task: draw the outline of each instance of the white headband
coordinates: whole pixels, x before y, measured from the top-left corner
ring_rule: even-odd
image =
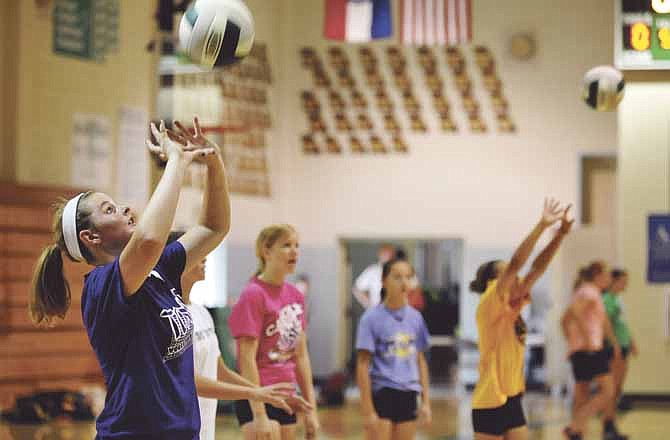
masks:
[[[73,259],[77,261],[83,261],[84,259],[81,253],[77,233],[76,220],[77,210],[79,201],[84,194],[85,193],[81,193],[68,201],[63,211],[62,220],[62,229],[65,243],[68,252]]]

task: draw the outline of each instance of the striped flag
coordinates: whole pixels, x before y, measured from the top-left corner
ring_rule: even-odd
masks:
[[[390,0],[326,0],[326,10],[324,28],[325,38],[335,40],[354,42],[367,42],[373,39],[390,37],[392,33],[392,20]]]
[[[401,33],[400,40],[403,44],[454,45],[469,43],[472,39],[472,0],[400,0],[400,19]]]

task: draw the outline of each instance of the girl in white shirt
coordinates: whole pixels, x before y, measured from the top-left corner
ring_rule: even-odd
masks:
[[[191,270],[183,273],[181,280],[183,301],[191,313],[194,327],[193,340],[195,381],[198,398],[201,419],[200,440],[215,440],[217,400],[232,400],[249,399],[267,403],[293,413],[290,404],[294,406],[307,403],[297,401],[298,397],[289,398],[286,393],[293,390],[293,384],[280,384],[264,387],[258,387],[226,366],[221,356],[218,339],[216,335],[213,319],[205,307],[190,302],[190,294],[193,284],[205,278],[205,262],[204,260]],[[168,244],[178,239],[184,232],[172,232],[168,239]]]

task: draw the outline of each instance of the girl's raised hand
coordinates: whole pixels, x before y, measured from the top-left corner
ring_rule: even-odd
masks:
[[[149,139],[146,140],[146,145],[151,154],[156,155],[160,160],[165,162],[173,158],[179,158],[183,160],[188,164],[194,160],[202,160],[210,156],[216,156],[218,153],[218,149],[196,145],[186,141],[178,134],[166,128],[163,120],[158,128],[151,122],[151,131],[157,143],[156,145]]]
[[[196,158],[196,160],[207,164],[209,161],[221,156],[221,148],[214,142],[205,136],[199,123],[198,117],[197,116],[193,118],[193,133],[180,122],[175,120],[175,125],[178,129],[180,133],[173,132],[174,134],[179,136],[186,144],[209,151],[210,149],[216,152],[213,154],[209,154],[200,158]]]
[[[552,198],[545,198],[544,205],[541,220],[541,224],[545,227],[550,226],[560,220],[564,212],[564,211],[560,206],[560,202]]]
[[[563,211],[563,215],[561,217],[561,222],[560,226],[559,231],[562,234],[567,234],[570,232],[571,228],[575,221],[575,219],[569,219],[568,215],[572,205],[568,205]]]

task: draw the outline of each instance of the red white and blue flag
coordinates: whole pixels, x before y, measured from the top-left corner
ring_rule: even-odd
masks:
[[[400,40],[402,44],[435,45],[457,45],[472,42],[472,0],[400,0]]]
[[[388,38],[392,35],[392,17],[390,0],[326,0],[326,9],[324,29],[325,37],[329,39],[351,42],[367,42],[373,39]]]

